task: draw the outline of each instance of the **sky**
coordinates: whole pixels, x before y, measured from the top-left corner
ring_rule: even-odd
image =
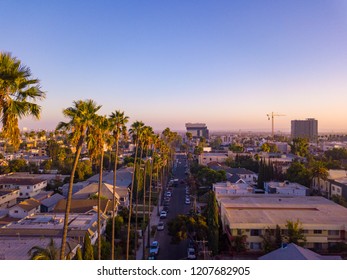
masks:
[[[100,114],[107,115],[116,110],[124,111],[130,119],[129,123],[139,120],[159,131],[167,127],[173,130],[185,130],[185,122],[204,122],[210,130],[271,131],[271,124],[266,115],[273,112],[283,115],[275,118],[275,131],[290,132],[290,120],[298,119],[317,118],[320,132],[347,132],[347,1],[343,0],[216,0],[137,0],[82,0],[0,0],[0,51],[9,52],[30,68],[35,78],[39,78],[42,90],[46,92],[46,99],[41,102],[42,114],[39,122],[29,117],[22,120],[19,126],[31,129],[54,129],[59,122],[65,120],[62,113],[63,109],[72,106],[74,100],[92,99],[101,106]]]

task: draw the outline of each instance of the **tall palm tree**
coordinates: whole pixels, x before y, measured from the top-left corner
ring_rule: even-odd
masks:
[[[45,248],[39,246],[35,246],[31,248],[28,252],[28,256],[29,255],[31,260],[57,260],[59,256],[59,251],[54,242],[52,238],[51,238],[49,243],[47,247]]]
[[[136,169],[137,158],[139,143],[144,125],[144,123],[140,121],[135,121],[131,126],[130,130],[129,131],[131,135],[132,133],[134,144],[135,142],[135,147],[134,168],[133,172],[132,179],[130,194],[128,222],[127,233],[126,254],[126,258],[128,261],[129,257],[130,236],[131,224],[131,220],[133,204],[133,197],[134,185]]]
[[[87,146],[90,153],[92,159],[98,157],[99,163],[99,173],[98,192],[97,225],[98,239],[98,243],[97,247],[98,251],[98,259],[101,260],[101,192],[103,177],[103,168],[104,154],[105,148],[107,144],[109,136],[109,124],[108,119],[104,116],[96,116],[93,124],[90,128],[87,135]]]
[[[317,178],[318,189],[320,190],[321,188],[320,184],[320,180],[326,180],[328,177],[329,173],[325,165],[322,161],[312,161],[310,164],[310,168],[309,168],[311,179],[312,184],[311,182],[312,188],[314,185],[314,180]],[[330,195],[330,191],[328,191],[328,198]]]
[[[75,153],[73,166],[71,172],[67,199],[65,211],[64,225],[63,232],[60,255],[60,259],[65,259],[65,250],[67,237],[68,227],[69,214],[71,206],[72,194],[74,178],[77,166],[82,149],[82,146],[84,142],[89,129],[91,128],[94,123],[96,116],[96,112],[102,107],[97,105],[93,100],[88,100],[84,101],[80,100],[78,101],[74,101],[72,107],[69,107],[63,110],[63,115],[71,121],[67,122],[60,122],[57,127],[56,130],[70,131],[70,139],[72,147],[75,148]]]
[[[148,161],[149,151],[150,148],[152,143],[153,131],[152,127],[148,126],[147,125],[144,129],[143,134],[143,147],[146,151],[146,153],[144,165],[144,169],[143,176],[144,174],[143,181],[143,205],[142,209],[143,213],[142,226],[142,237],[143,243],[142,241],[143,249],[143,259],[145,256],[145,234],[144,236],[146,214],[145,209],[146,211],[146,182],[147,174],[149,171],[150,166]]]
[[[18,127],[18,120],[25,116],[29,115],[39,119],[41,111],[41,106],[40,106],[34,102],[45,98],[45,94],[40,88],[39,80],[31,77],[32,76],[30,68],[22,64],[20,60],[15,57],[12,57],[10,53],[0,52],[0,115],[2,122],[4,138],[8,140],[8,143],[12,145],[17,149],[20,143],[20,131]]]
[[[112,226],[111,249],[111,259],[114,260],[115,258],[115,210],[116,204],[115,197],[117,166],[118,161],[119,145],[119,141],[121,136],[126,137],[127,133],[127,129],[126,125],[128,121],[129,117],[124,115],[124,112],[118,111],[114,111],[116,112],[112,112],[110,116],[109,115],[110,129],[114,138],[116,146],[115,155],[114,171],[113,182],[113,193],[112,206],[113,204],[112,211]]]

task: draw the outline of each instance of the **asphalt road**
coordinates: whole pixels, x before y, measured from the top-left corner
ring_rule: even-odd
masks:
[[[182,241],[178,244],[171,244],[171,238],[168,234],[166,223],[171,219],[175,217],[180,214],[187,214],[191,206],[185,204],[185,184],[181,184],[181,180],[186,179],[185,171],[186,167],[186,157],[182,155],[179,155],[176,157],[177,161],[177,165],[173,173],[175,178],[179,179],[178,187],[172,187],[172,196],[170,201],[169,210],[168,214],[166,219],[162,219],[165,224],[165,230],[156,232],[156,238],[159,242],[160,246],[159,255],[158,253],[157,259],[162,260],[178,260],[187,258],[187,247],[188,241],[186,240]]]

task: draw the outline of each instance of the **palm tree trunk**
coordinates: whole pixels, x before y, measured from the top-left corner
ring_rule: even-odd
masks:
[[[112,228],[111,247],[111,259],[114,260],[115,258],[115,210],[116,204],[115,197],[116,181],[117,165],[118,157],[119,139],[119,138],[117,134],[116,141],[115,162],[114,166],[113,187],[112,207]]]
[[[150,221],[151,215],[151,210],[152,188],[152,179],[154,163],[154,154],[152,154],[152,157],[150,169],[150,175],[149,192],[148,209],[148,225],[147,230],[148,228],[147,237],[147,243],[149,246],[150,242],[150,237],[151,225]]]
[[[102,148],[100,160],[99,171],[99,175],[98,194],[98,209],[97,207],[98,212],[97,213],[98,217],[97,221],[98,233],[98,260],[101,260],[101,192],[103,173],[103,164],[104,152],[103,148]]]
[[[144,168],[144,174],[143,191],[143,205],[142,209],[143,213],[142,230],[142,243],[143,249],[143,259],[145,259],[145,238],[144,234],[145,230],[145,221],[146,215],[145,210],[146,200],[145,195],[146,197],[146,163],[145,161]],[[147,147],[146,154],[146,159],[147,161],[148,153],[148,149]]]
[[[140,160],[139,163],[139,171],[137,179],[136,197],[136,201],[135,226],[135,251],[137,250],[138,244],[138,202],[139,190],[141,174],[140,172],[141,170],[141,163],[143,155],[143,143],[141,146]]]
[[[65,212],[64,223],[62,240],[61,245],[60,255],[60,259],[63,260],[65,259],[65,250],[67,237],[68,229],[68,224],[69,214],[71,206],[72,195],[74,179],[75,174],[80,155],[82,150],[82,146],[83,138],[79,141],[77,148],[74,161],[73,167],[71,172],[69,185],[67,201],[66,202]]]
[[[131,222],[132,210],[133,206],[132,204],[134,183],[135,177],[136,166],[138,147],[138,140],[136,144],[134,163],[134,167],[132,178],[131,188],[130,192],[129,205],[128,226],[127,227],[127,235],[126,254],[126,260],[130,259],[129,258],[129,254],[130,238]]]

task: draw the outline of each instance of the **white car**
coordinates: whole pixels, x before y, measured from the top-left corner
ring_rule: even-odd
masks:
[[[157,226],[157,230],[160,231],[164,230],[164,222],[160,221]]]
[[[165,194],[166,197],[171,197],[172,195],[171,191],[167,191]]]
[[[163,219],[167,217],[167,212],[163,210],[160,212],[160,219]]]
[[[186,196],[185,203],[187,205],[189,205],[191,202],[189,198],[187,197]]]

